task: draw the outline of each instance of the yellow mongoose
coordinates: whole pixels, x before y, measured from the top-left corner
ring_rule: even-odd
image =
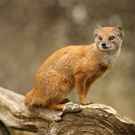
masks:
[[[80,103],[81,104],[87,104],[86,98],[88,91],[89,88],[94,81],[105,72],[108,68],[113,62],[113,61],[119,53],[121,48],[122,40],[122,32],[121,28],[117,27],[100,27],[102,28],[97,28],[95,31],[95,42],[89,45],[70,46],[66,47],[63,48],[55,52],[42,64],[37,73],[35,78],[35,82],[33,87],[31,91],[27,93],[25,100],[25,104],[29,107],[38,106],[42,106],[53,109],[63,109],[64,105],[66,102],[67,95],[71,92],[73,88],[77,88],[76,89],[79,95]]]

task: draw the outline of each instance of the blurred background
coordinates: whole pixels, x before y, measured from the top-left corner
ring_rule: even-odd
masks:
[[[107,75],[98,80],[93,86],[90,92],[89,97],[91,101],[98,103],[103,103],[111,106],[118,110],[120,114],[127,116],[135,121],[135,44],[135,1],[133,0],[92,0],[24,0],[0,0],[0,86],[10,89],[18,93],[24,94],[31,89],[33,82],[34,75],[37,69],[47,56],[59,48],[73,44],[90,44],[93,40],[93,32],[94,28],[98,25],[119,25],[123,27],[125,34],[124,43],[122,47],[122,52],[119,58],[113,68],[109,71]]]

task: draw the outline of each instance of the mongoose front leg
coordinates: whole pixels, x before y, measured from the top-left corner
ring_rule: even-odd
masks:
[[[75,86],[78,92],[79,96],[80,104],[81,104],[85,105],[89,103],[87,100],[87,97],[89,85],[87,83],[87,77],[84,73],[80,73],[76,75],[75,78]]]

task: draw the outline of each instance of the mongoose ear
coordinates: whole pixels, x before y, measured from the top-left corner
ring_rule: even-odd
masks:
[[[102,26],[100,25],[96,25],[94,32],[94,38],[96,36],[100,28],[101,30]]]
[[[122,26],[117,26],[117,27],[121,32],[123,30]]]
[[[119,35],[122,39],[124,36],[124,32],[122,27],[120,26],[115,27],[117,28],[119,32]]]

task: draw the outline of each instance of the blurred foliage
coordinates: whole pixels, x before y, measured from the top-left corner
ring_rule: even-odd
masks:
[[[135,69],[134,71],[135,63],[135,53],[134,55],[135,48],[134,44],[135,30],[135,14],[135,1],[133,0],[99,0],[101,1],[95,0],[94,1],[88,0],[21,0],[0,0],[0,85],[7,88],[12,89],[19,93],[26,93],[32,86],[34,75],[38,67],[48,55],[57,49],[65,46],[71,44],[90,44],[93,39],[93,32],[94,28],[98,25],[122,25],[125,32],[125,37],[121,55],[119,59],[114,66],[112,70],[109,71],[108,75],[98,80],[92,88],[89,97],[94,102],[98,102],[107,104],[112,106],[124,115],[128,116],[135,120],[135,82]]]

